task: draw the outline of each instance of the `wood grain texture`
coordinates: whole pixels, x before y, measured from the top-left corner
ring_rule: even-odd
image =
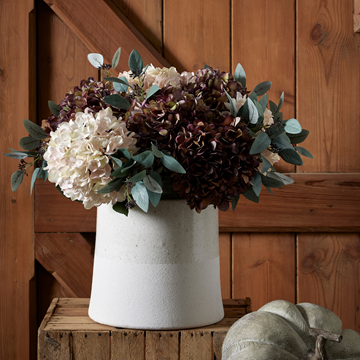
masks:
[[[117,7],[137,29],[152,45],[161,55],[162,53],[162,4],[163,0],[111,0]]]
[[[237,298],[241,297],[250,296],[252,300],[252,307],[255,312],[258,308],[270,301],[278,299],[286,300],[295,303],[295,239],[294,235],[285,233],[281,234],[241,233],[243,234],[235,233],[233,236],[233,256],[232,260],[233,268],[233,297]]]
[[[45,183],[41,180],[37,180],[35,184],[35,232],[96,232],[96,208],[86,210],[82,204],[78,202],[72,201],[64,196],[55,188],[54,184],[47,181]]]
[[[38,341],[38,360],[45,360],[49,359],[54,360],[71,360],[71,350],[70,341],[71,333],[68,331],[64,331],[54,332],[50,334],[47,332],[39,330]]]
[[[91,247],[83,237],[79,234],[74,233],[70,234],[58,233],[36,233],[35,254],[36,258],[47,271],[51,273],[54,278],[74,297],[90,297],[93,262],[93,257],[91,254]]]
[[[212,351],[212,339],[211,332],[198,331],[186,332],[181,331],[181,335],[180,348],[180,359],[195,360],[213,360]]]
[[[178,360],[179,355],[179,332],[175,331],[170,331],[162,332],[156,331],[146,332],[146,337],[145,360],[156,360],[161,359],[174,360]]]
[[[349,328],[360,332],[360,294],[359,290],[360,278],[360,239],[359,234],[298,234],[298,291],[297,302],[309,302],[321,305],[336,313],[341,319],[343,324],[343,328]]]
[[[354,32],[360,32],[360,0],[354,0],[354,13],[353,17],[354,21]]]
[[[1,156],[0,167],[0,284],[1,291],[0,298],[0,359],[24,360],[33,359],[36,351],[30,354],[31,348],[30,339],[34,339],[29,329],[36,334],[36,330],[30,322],[32,318],[32,310],[29,305],[34,303],[30,298],[32,291],[30,284],[34,276],[33,237],[34,225],[33,198],[29,193],[30,177],[25,177],[22,185],[15,194],[11,191],[10,182],[11,175],[17,170],[19,161]],[[34,56],[32,52],[34,39],[29,39],[33,34],[33,17],[34,1],[30,0],[0,1],[0,35],[2,40],[0,44],[0,121],[2,132],[0,139],[1,152],[9,152],[8,148],[14,148],[19,149],[18,142],[21,137],[28,135],[22,124],[23,119],[33,116],[34,107],[30,106],[30,98],[29,93],[32,88],[32,77]]]
[[[227,332],[218,332],[213,334],[213,340],[214,356],[215,360],[221,360],[222,358],[222,346],[225,338],[227,334]]]
[[[144,331],[117,331],[115,330],[111,332],[111,360],[123,359],[132,360],[144,360],[145,352],[145,335]]]
[[[230,1],[221,1],[215,0],[199,1],[185,0],[178,2],[171,0],[164,0],[164,57],[179,71],[195,71],[203,68],[204,63],[215,68],[219,67],[220,71],[230,71]]]
[[[169,66],[167,62],[134,26],[128,20],[118,9],[113,3],[102,0],[79,0],[75,2],[69,2],[66,0],[47,0],[45,1],[66,25],[83,43],[91,52],[103,54],[105,63],[110,63],[117,48],[121,46],[122,52],[118,68],[123,71],[128,69],[128,59],[132,50],[136,49],[141,55],[145,64],[152,63],[156,66]],[[96,24],[96,31],[94,31],[94,24]]]
[[[231,233],[219,233],[219,243],[220,265],[220,270],[221,290],[222,298],[227,299],[231,298]]]
[[[286,232],[293,231],[302,232],[315,231],[322,232],[345,231],[360,231],[360,225],[358,220],[360,215],[360,174],[302,174],[287,174],[295,180],[294,184],[278,189],[274,189],[274,195],[268,194],[266,190],[262,190],[260,204],[253,203],[243,197],[240,198],[236,211],[219,212],[219,226],[221,232],[244,231],[254,232],[265,231],[275,231]],[[96,232],[96,209],[85,210],[80,203],[73,202],[63,196],[48,182],[37,181],[35,185],[35,232]],[[277,216],[269,216],[269,209],[276,209]]]
[[[263,231],[298,232],[305,232],[314,231],[323,232],[346,231],[360,231],[360,174],[287,174],[294,179],[295,183],[278,189],[274,189],[274,195],[269,195],[264,188],[260,196],[260,204],[255,204],[241,196],[235,212],[219,212],[219,219],[220,231],[244,231],[259,232]]]
[[[257,84],[263,81],[272,81],[273,85],[268,94],[270,100],[278,104],[281,93],[284,91],[285,99],[282,111],[285,119],[295,118],[295,0],[278,0],[274,1],[268,0],[237,0],[232,2],[232,71],[236,70],[236,64],[241,63],[246,73],[248,90],[252,90]],[[294,166],[283,161],[275,165],[280,172],[294,172]]]
[[[346,0],[340,1],[334,0],[322,1],[305,0],[297,2],[297,85],[297,109],[298,117],[304,128],[310,130],[310,134],[305,146],[314,156],[313,160],[304,159],[304,166],[297,168],[301,172],[360,172],[360,144],[359,140],[360,126],[359,116],[360,110],[359,96],[360,92],[360,70],[359,66],[360,56],[357,34],[353,34],[353,0]]]
[[[37,64],[39,72],[37,94],[38,120],[46,119],[51,113],[48,107],[48,100],[51,100],[58,104],[65,96],[67,92],[73,90],[75,86],[79,85],[82,79],[86,79],[91,76],[98,80],[98,70],[93,67],[86,58],[89,51],[73,32],[58,17],[44,2],[40,1],[38,5],[38,60]]]
[[[109,360],[110,354],[110,333],[107,331],[97,331],[93,332],[87,331],[75,331],[71,333],[73,338],[72,345],[72,360],[87,360],[91,359],[102,360]]]

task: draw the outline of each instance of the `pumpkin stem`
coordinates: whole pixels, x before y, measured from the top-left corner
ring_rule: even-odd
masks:
[[[342,340],[342,335],[335,334],[321,329],[310,328],[309,333],[309,334],[313,336],[317,336],[317,338],[315,346],[315,353],[311,358],[310,360],[328,360],[328,359],[325,347],[326,340],[329,340],[340,343]]]

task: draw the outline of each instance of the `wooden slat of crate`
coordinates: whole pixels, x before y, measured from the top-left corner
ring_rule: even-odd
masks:
[[[251,298],[223,300],[225,314],[225,318],[216,324],[199,328],[173,331],[148,331],[124,329],[116,329],[115,327],[99,324],[89,318],[88,313],[89,299],[77,298],[55,298],[51,304],[38,332],[38,359],[57,360],[70,359],[70,353],[73,360],[92,358],[103,359],[111,359],[147,360],[164,358],[169,359],[182,359],[210,360],[221,359],[221,347],[229,327],[236,321],[247,313],[251,312]]]

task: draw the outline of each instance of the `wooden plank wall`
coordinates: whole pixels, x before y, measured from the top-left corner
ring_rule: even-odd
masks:
[[[268,95],[275,103],[283,90],[285,94],[284,118],[296,117],[311,134],[304,145],[313,153],[315,160],[304,159],[304,166],[296,167],[282,162],[277,165],[278,170],[292,174],[297,183],[287,188],[276,191],[274,197],[262,193],[263,201],[257,206],[243,199],[235,213],[220,213],[220,248],[223,298],[252,298],[254,310],[271,300],[282,298],[294,302],[313,302],[328,307],[342,317],[344,327],[360,330],[360,279],[360,171],[359,112],[359,62],[360,34],[354,34],[352,28],[353,0],[205,0],[176,2],[172,0],[97,0],[87,3],[90,9],[107,6],[132,23],[153,48],[180,71],[199,69],[205,63],[226,71],[233,71],[238,61],[245,67],[250,89],[260,81],[271,80],[274,85]],[[66,254],[70,270],[77,267],[75,259],[91,262],[95,227],[95,211],[84,211],[79,203],[70,203],[48,184],[37,182],[35,192],[35,221],[38,287],[39,320],[44,315],[50,299],[55,296],[77,296],[76,292],[87,292],[91,271],[79,276],[77,284],[71,281],[69,272],[60,272],[61,264],[55,260]],[[62,5],[68,3],[63,0],[51,0],[51,9],[44,1],[38,0],[37,98],[38,121],[48,116],[47,100],[60,101],[64,94],[82,79],[90,76],[99,77],[98,72],[88,64],[86,57],[92,45],[81,41],[82,35],[75,29]],[[95,41],[103,39],[112,54],[122,43],[122,38],[111,42],[102,32],[107,27],[101,27]],[[51,263],[41,255],[54,258]]]

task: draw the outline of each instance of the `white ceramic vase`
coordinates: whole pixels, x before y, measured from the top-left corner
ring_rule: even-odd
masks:
[[[220,280],[218,233],[218,211],[210,207],[199,214],[192,210],[181,200],[162,200],[156,209],[150,206],[148,214],[137,208],[130,209],[128,218],[113,211],[111,205],[102,205],[97,211],[97,228],[93,278],[89,312],[90,318],[97,322],[118,327],[140,329],[180,329],[204,326],[220,321],[224,315],[221,295]]]

